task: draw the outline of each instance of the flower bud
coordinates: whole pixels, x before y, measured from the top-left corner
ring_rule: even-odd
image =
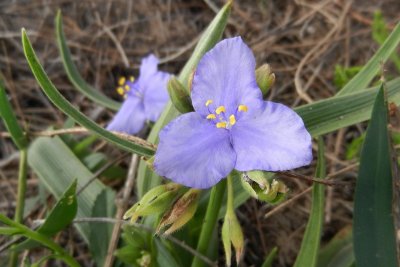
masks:
[[[273,73],[269,64],[265,64],[256,69],[256,80],[258,85],[261,90],[264,97],[265,97],[268,91],[273,85],[275,81],[275,74]]]
[[[158,227],[157,232],[161,230],[165,227],[170,227],[163,233],[168,235],[174,232],[184,226],[194,215],[197,209],[198,203],[199,198],[201,190],[197,189],[190,189],[181,197],[174,203],[172,207],[163,217]]]
[[[284,183],[275,179],[271,179],[274,175],[273,173],[260,171],[250,171],[252,172],[243,173],[241,181],[244,189],[253,197],[262,201],[265,201],[271,204],[276,204],[282,201],[287,195],[288,189]]]
[[[226,266],[231,266],[231,243],[234,248],[236,255],[236,261],[238,265],[242,255],[244,246],[244,238],[242,230],[237,218],[233,210],[228,210],[225,216],[224,221],[222,228],[222,239],[225,253],[226,261]]]
[[[191,101],[190,97],[187,91],[177,78],[173,77],[168,81],[167,89],[168,87],[168,92],[171,100],[176,109],[181,113],[186,113],[194,111]]]
[[[164,212],[168,209],[171,204],[178,195],[179,194],[179,190],[182,186],[178,184],[172,183],[161,185],[153,188],[146,193],[139,202],[134,205],[124,214],[123,218],[126,219],[131,218],[131,222],[135,222],[140,216],[146,216],[154,214],[158,214]]]

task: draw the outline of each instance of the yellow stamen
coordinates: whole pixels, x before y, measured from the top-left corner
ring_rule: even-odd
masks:
[[[129,78],[130,82],[134,82],[135,79],[134,76],[130,76]]]
[[[226,122],[218,122],[216,125],[217,128],[226,128],[227,124]]]
[[[125,93],[124,89],[122,87],[118,87],[117,89],[117,93],[120,95],[124,95]]]
[[[236,123],[236,119],[234,115],[232,115],[234,114],[230,115],[229,120],[230,125],[234,125]]]
[[[118,84],[121,86],[125,84],[126,80],[126,78],[124,77],[120,77],[118,81]]]
[[[246,111],[248,111],[248,107],[245,105],[239,105],[238,107],[238,111],[248,112]]]
[[[130,89],[129,85],[125,85],[124,88],[126,91],[129,91]]]
[[[216,115],[214,114],[209,114],[209,116],[208,114],[206,118],[208,119],[212,119],[210,120],[215,119],[216,119]]]
[[[215,113],[219,115],[220,113],[225,112],[226,112],[225,107],[223,106],[219,106],[215,111]]]
[[[207,100],[205,104],[205,106],[209,106],[213,101],[211,100]]]

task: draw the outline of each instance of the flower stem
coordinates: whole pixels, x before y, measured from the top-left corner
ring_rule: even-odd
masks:
[[[16,207],[14,219],[17,223],[21,223],[23,221],[23,217],[25,202],[25,195],[27,183],[27,150],[28,149],[24,148],[20,150],[19,172],[18,179],[18,187]],[[9,266],[12,267],[17,265],[18,257],[18,253],[15,251],[11,251],[10,258]]]
[[[198,253],[205,255],[209,247],[210,240],[211,238],[217,222],[219,212],[222,202],[223,197],[225,192],[226,185],[226,181],[222,179],[222,181],[212,188],[203,225],[201,231],[196,249]],[[204,262],[196,256],[192,263],[191,267],[200,267],[204,266]]]

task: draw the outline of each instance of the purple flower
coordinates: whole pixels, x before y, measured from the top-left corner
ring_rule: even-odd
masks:
[[[119,82],[118,93],[124,96],[125,100],[117,113],[111,122],[107,127],[108,130],[121,132],[129,134],[135,134],[142,129],[146,120],[153,121],[157,120],[164,108],[169,98],[167,88],[167,83],[170,75],[165,72],[158,71],[157,67],[159,60],[152,54],[142,59],[139,76],[137,80],[135,80],[131,77],[127,79],[122,77]]]
[[[154,167],[157,173],[183,185],[196,188],[207,188],[212,186],[228,175],[234,169],[241,171],[259,170],[270,171],[282,171],[308,165],[312,159],[311,136],[307,131],[301,118],[289,108],[281,104],[263,100],[261,91],[257,85],[255,75],[255,60],[252,52],[240,37],[222,40],[202,58],[198,65],[193,80],[191,96],[195,112],[187,113],[178,117],[163,128],[159,135],[160,140],[155,157]]]

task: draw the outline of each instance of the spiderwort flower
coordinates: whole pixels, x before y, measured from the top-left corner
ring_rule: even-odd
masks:
[[[154,166],[157,173],[183,185],[196,188],[207,188],[212,186],[228,175],[234,169],[241,171],[259,170],[270,171],[282,171],[308,165],[312,160],[311,137],[307,131],[301,118],[293,111],[284,105],[268,101],[263,101],[261,90],[257,86],[255,74],[255,59],[249,47],[244,43],[240,37],[222,40],[202,58],[199,63],[193,78],[191,97],[195,112],[186,113],[171,121],[159,134],[160,141],[155,157]]]
[[[170,75],[168,73],[156,70],[159,60],[152,54],[142,59],[139,76],[136,81],[132,76],[128,78],[122,77],[118,80],[119,86],[116,91],[125,98],[125,99],[121,107],[107,128],[108,130],[121,132],[129,134],[135,134],[142,129],[146,120],[153,121],[157,120],[165,106],[168,100],[167,83]]]

